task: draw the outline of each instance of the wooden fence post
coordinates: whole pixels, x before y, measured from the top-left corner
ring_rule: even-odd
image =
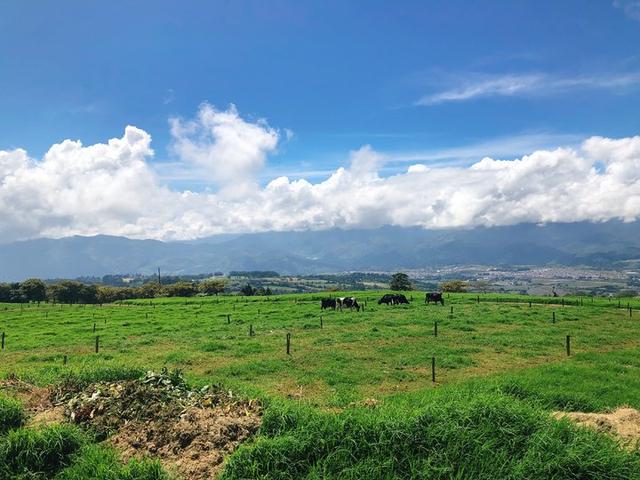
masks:
[[[566,338],[566,348],[567,356],[570,356],[571,352],[571,339],[570,335],[567,335]]]
[[[290,346],[291,334],[289,333],[287,333],[286,338],[286,354],[289,355],[290,355]]]
[[[435,357],[432,357],[431,362],[432,380],[432,382],[436,383],[436,362]]]

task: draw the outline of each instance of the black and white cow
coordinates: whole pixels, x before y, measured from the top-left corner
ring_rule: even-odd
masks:
[[[350,309],[351,311],[354,307],[359,313],[360,309],[360,306],[357,301],[355,297],[340,297],[336,299],[336,301],[339,309],[342,310],[342,306]]]

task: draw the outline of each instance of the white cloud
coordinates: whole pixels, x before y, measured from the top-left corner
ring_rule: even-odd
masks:
[[[235,106],[231,105],[227,111],[216,110],[213,106],[205,103],[200,108],[195,120],[186,121],[176,118],[171,119],[171,133],[173,137],[172,149],[184,163],[196,169],[205,178],[227,188],[233,187],[233,192],[245,192],[253,183],[257,175],[264,166],[268,154],[276,150],[279,139],[278,131],[269,127],[266,121],[261,119],[254,123],[248,122],[241,118]],[[286,132],[287,138],[292,134]]]
[[[170,190],[154,172],[150,162],[154,155],[149,134],[137,128],[126,127],[123,137],[87,147],[70,139],[52,146],[41,160],[30,159],[24,150],[0,151],[0,241],[39,237],[102,234],[122,235],[137,238],[190,239],[226,232],[365,227],[392,225],[442,228],[504,225],[525,222],[602,221],[615,218],[631,221],[640,217],[640,136],[618,139],[591,137],[574,148],[541,149],[511,161],[486,157],[468,167],[413,164],[403,172],[386,178],[379,174],[388,158],[367,145],[351,153],[348,167],[338,168],[322,181],[314,183],[279,176],[261,189],[252,182],[278,143],[278,133],[263,121],[248,122],[233,108],[223,113],[205,105],[196,120],[174,122],[174,133],[180,144],[178,164],[187,169],[202,168],[215,178],[219,188],[215,193]],[[227,194],[238,182],[253,185],[241,196]]]
[[[630,73],[612,73],[605,76],[556,76],[545,74],[511,74],[490,76],[467,74],[464,79],[456,80],[453,87],[421,97],[415,104],[419,106],[428,106],[451,102],[460,102],[480,98],[504,96],[511,97],[516,96],[551,95],[577,89],[601,89],[618,91],[640,84],[640,72],[632,72]]]

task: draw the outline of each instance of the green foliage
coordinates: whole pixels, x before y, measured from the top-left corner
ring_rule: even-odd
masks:
[[[192,297],[198,293],[198,288],[195,283],[187,282],[179,282],[163,287],[164,292],[167,296],[172,297]]]
[[[24,412],[20,402],[12,398],[0,396],[0,434],[5,434],[8,430],[15,429],[21,426],[24,421]]]
[[[224,292],[226,283],[223,278],[215,278],[211,279],[206,279],[199,283],[198,288],[201,293],[208,295],[217,295]]]
[[[46,298],[46,287],[43,281],[39,279],[29,279],[20,283],[20,290],[22,295],[27,302],[35,302],[44,301]]]
[[[21,429],[9,431],[7,435],[0,440],[0,478],[40,478],[50,478],[63,468],[69,465],[71,457],[85,443],[85,439],[76,428],[69,426],[52,426],[36,429]]]
[[[405,291],[412,290],[413,288],[412,284],[407,274],[403,273],[396,273],[392,275],[390,282],[390,289],[394,291]]]

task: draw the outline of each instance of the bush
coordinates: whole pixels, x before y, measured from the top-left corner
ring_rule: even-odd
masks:
[[[9,397],[0,397],[0,434],[4,434],[9,430],[17,428],[21,426],[24,420],[24,414],[21,403]]]

